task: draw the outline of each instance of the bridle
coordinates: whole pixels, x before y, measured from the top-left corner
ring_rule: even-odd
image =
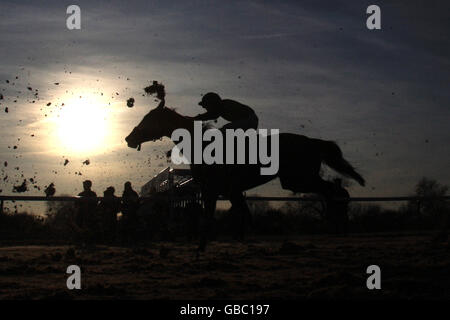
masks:
[[[138,127],[134,127],[133,132],[139,136],[142,140],[143,141],[152,140],[156,140],[156,138],[147,137],[144,130]],[[141,149],[141,145],[143,142],[139,143],[138,143],[137,147],[137,151],[140,151]],[[163,136],[164,135],[162,131],[160,135],[161,136]]]
[[[133,131],[132,132],[138,133],[140,137],[143,137],[143,133],[142,135],[143,130],[137,127],[134,127]],[[141,144],[143,143],[138,143],[137,147],[137,151],[140,151],[141,149]]]

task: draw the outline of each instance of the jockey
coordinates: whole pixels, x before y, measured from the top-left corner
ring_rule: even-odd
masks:
[[[192,120],[199,120],[203,121],[208,120],[216,120],[219,116],[230,122],[222,127],[222,129],[241,129],[245,131],[252,129],[256,130],[258,126],[258,118],[253,110],[248,106],[233,100],[227,99],[222,99],[217,93],[209,92],[203,96],[202,101],[199,102],[199,105],[206,109],[205,113],[195,116]],[[241,167],[232,165],[226,167],[226,175],[227,173],[229,183],[227,187],[227,192],[229,197],[234,191],[234,183],[239,180]]]
[[[227,99],[221,99],[217,93],[209,92],[203,96],[202,101],[199,102],[199,105],[206,109],[205,113],[197,115],[192,119],[201,121],[210,120],[215,120],[220,117],[231,122],[223,126],[223,129],[236,129],[240,128],[245,131],[251,128],[256,130],[258,125],[258,118],[253,110],[248,106],[233,100]]]

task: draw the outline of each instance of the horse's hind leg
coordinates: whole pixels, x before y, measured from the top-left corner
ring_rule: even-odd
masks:
[[[316,181],[316,184],[313,188],[315,193],[322,195],[325,199],[326,209],[326,218],[329,225],[330,230],[335,233],[341,233],[346,234],[348,230],[348,200],[341,199],[337,200],[334,198],[348,198],[348,194],[346,190],[341,187],[337,187],[334,183],[324,180],[320,178],[320,179]]]
[[[294,176],[289,176],[279,177],[283,188],[294,192],[307,193],[314,193],[320,195],[324,198],[322,204],[325,205],[325,217],[327,221],[336,232],[338,231],[338,225],[341,223],[340,218],[340,214],[345,214],[345,218],[347,213],[340,212],[340,204],[333,200],[335,196],[335,187],[334,183],[324,180],[319,175],[315,176],[309,176],[308,178],[304,177],[299,179]]]

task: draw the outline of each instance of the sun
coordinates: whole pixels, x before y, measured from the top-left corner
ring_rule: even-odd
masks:
[[[67,152],[74,153],[85,153],[100,152],[104,147],[108,133],[108,120],[109,110],[105,102],[94,96],[81,97],[67,101],[61,109],[56,120],[56,126],[60,147]]]

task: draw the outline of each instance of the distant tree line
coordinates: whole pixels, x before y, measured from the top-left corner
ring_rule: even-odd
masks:
[[[90,220],[93,225],[80,227],[77,223],[76,218],[81,206],[71,202],[48,202],[47,217],[36,216],[25,212],[12,214],[6,213],[0,215],[0,242],[26,242],[47,241],[64,243],[69,242],[121,243],[130,244],[141,241],[187,239],[195,239],[198,235],[197,225],[201,223],[201,207],[191,207],[171,212],[164,201],[152,203],[151,210],[144,206],[137,210],[134,218],[127,221],[123,214],[115,215],[115,227],[107,226],[102,218],[106,206],[96,205],[90,215],[96,219]],[[384,208],[380,205],[351,203],[349,213],[349,232],[393,232],[421,230],[442,230],[449,227],[450,202],[439,198],[447,194],[448,186],[439,183],[435,180],[423,177],[415,186],[413,195],[424,198],[420,202],[411,200],[395,209]],[[249,205],[252,215],[250,226],[250,235],[283,235],[328,233],[332,231],[324,216],[324,208],[320,202],[288,202],[276,208],[263,201],[250,201]],[[215,217],[214,232],[219,236],[233,236],[237,221],[235,214],[224,210],[218,210]]]

